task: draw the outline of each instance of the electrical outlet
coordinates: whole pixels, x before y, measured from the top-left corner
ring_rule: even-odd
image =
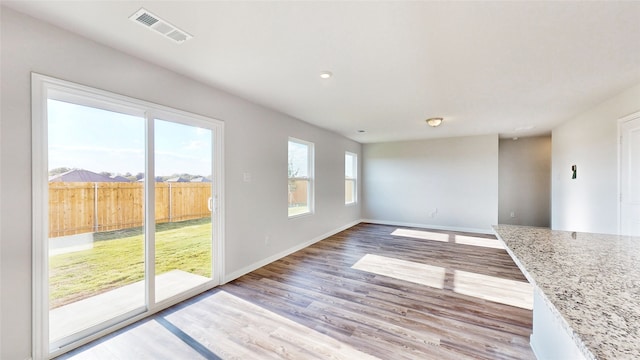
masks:
[[[430,217],[433,218],[435,218],[438,213],[438,209],[437,208],[433,208],[435,209],[430,213]]]
[[[516,216],[514,211],[511,211],[510,213],[510,217],[513,218],[517,217]]]

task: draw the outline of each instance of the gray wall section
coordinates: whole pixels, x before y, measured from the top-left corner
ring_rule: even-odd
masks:
[[[617,234],[619,230],[619,214],[618,131],[618,119],[640,110],[640,83],[570,119],[552,131],[552,229],[559,230]],[[571,179],[571,165],[577,165],[577,179]]]
[[[500,224],[505,224],[550,227],[551,217],[551,136],[522,138],[517,140],[507,139],[501,139],[499,143],[499,215],[498,219]]]
[[[205,85],[193,80],[3,7],[1,17],[1,108],[2,128],[0,147],[0,190],[2,194],[0,237],[2,253],[0,273],[2,285],[0,316],[2,337],[0,359],[27,359],[31,353],[31,301],[32,275],[31,252],[32,237],[31,210],[31,71],[207,116],[225,122],[226,274],[238,274],[256,264],[357,221],[360,217],[360,206],[344,206],[344,151],[361,154],[361,145],[343,137]],[[289,135],[315,143],[315,205],[316,213],[311,216],[287,219],[287,142]],[[245,172],[251,173],[252,182],[243,182]],[[271,238],[268,245],[264,240],[267,235]]]
[[[363,145],[363,218],[370,220],[426,227],[486,232],[491,232],[491,226],[498,222],[498,135],[487,135],[428,140],[367,144]]]

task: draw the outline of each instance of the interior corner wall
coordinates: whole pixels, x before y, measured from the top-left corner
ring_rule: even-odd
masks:
[[[497,224],[498,218],[498,135],[493,135],[426,140],[367,144],[363,145],[363,218],[369,221],[441,229],[464,230],[490,233],[492,225]]]
[[[552,132],[552,229],[559,230],[615,234],[619,233],[618,214],[619,207],[618,160],[618,119],[640,110],[640,83],[592,108],[568,120],[556,128]],[[572,179],[571,165],[577,165],[577,179]]]
[[[0,303],[1,359],[28,359],[31,353],[32,226],[31,157],[31,71],[221,120],[225,122],[225,270],[227,274],[240,274],[254,266],[357,222],[360,218],[360,205],[344,206],[344,152],[349,151],[361,155],[361,145],[343,137],[213,88],[150,63],[128,55],[2,6],[0,26],[1,86],[0,191],[3,195],[0,207],[0,238],[1,242],[0,277],[2,288]],[[315,143],[315,214],[293,219],[287,217],[287,142],[289,135]],[[244,173],[249,173],[250,182],[244,181]],[[270,239],[267,245],[265,235]]]
[[[516,140],[508,139],[500,139],[499,144],[499,214],[498,219],[500,224],[506,224],[545,227],[549,227],[551,222],[551,136],[537,136],[539,137],[520,138]]]

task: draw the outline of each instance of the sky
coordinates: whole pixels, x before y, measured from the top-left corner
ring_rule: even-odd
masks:
[[[289,167],[292,172],[293,177],[308,177],[308,158],[309,160],[308,151],[308,146],[304,144],[293,141],[288,141],[288,151]]]
[[[124,174],[128,172],[134,175],[144,171],[145,123],[143,118],[49,99],[48,104],[48,130],[49,170],[61,167],[84,169],[99,173],[104,172]],[[184,173],[206,176],[211,175],[211,160],[212,134],[211,130],[155,119],[155,176],[164,176]]]
[[[345,157],[345,176],[350,178],[354,178],[356,177],[355,156],[350,154],[346,154]]]

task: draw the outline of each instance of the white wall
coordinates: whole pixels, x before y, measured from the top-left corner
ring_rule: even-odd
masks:
[[[500,139],[499,144],[499,224],[505,224],[550,227],[551,216],[551,136],[545,136],[515,139]],[[514,217],[510,217],[513,212]]]
[[[616,96],[574,117],[552,131],[552,228],[558,230],[579,231],[601,233],[618,233],[618,132],[618,119],[624,116],[640,110],[640,83]],[[571,180],[571,167],[577,164],[577,179]]]
[[[261,263],[357,221],[360,217],[360,206],[344,206],[344,150],[361,154],[361,144],[207,86],[195,81],[8,9],[2,7],[1,22],[1,98],[0,191],[2,195],[0,232],[2,298],[0,312],[2,337],[0,359],[21,359],[29,358],[31,351],[31,108],[30,72],[35,72],[184,110],[225,121],[226,243],[225,267],[227,275],[238,275]],[[315,143],[316,163],[316,215],[291,220],[287,219],[287,141],[289,135]],[[244,172],[251,172],[252,182],[243,182]],[[265,246],[264,237],[270,235],[270,244]]]
[[[392,223],[437,228],[491,232],[491,225],[497,224],[498,218],[498,135],[490,135],[429,140],[367,144],[363,145],[363,217],[371,221]]]

